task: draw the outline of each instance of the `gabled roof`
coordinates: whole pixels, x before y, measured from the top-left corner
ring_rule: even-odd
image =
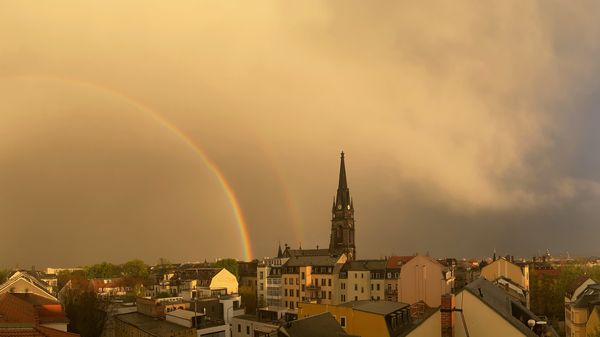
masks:
[[[574,306],[578,308],[590,308],[591,306],[600,305],[600,284],[593,284],[595,285],[590,285],[585,289],[581,295],[575,302]]]
[[[48,291],[47,287],[50,287],[46,283],[25,272],[17,271],[4,283],[0,285],[0,293],[9,292],[13,285],[20,281],[26,282],[30,284],[37,289],[47,297],[52,299],[56,299],[53,294]]]
[[[519,302],[514,300],[504,291],[492,283],[483,278],[479,278],[465,286],[464,291],[467,291],[484,303],[526,336],[534,337],[538,336],[526,324],[527,320],[532,319],[540,322],[540,318],[534,314]],[[519,315],[524,320],[519,320],[515,315]],[[558,336],[554,330],[550,330],[554,333],[554,336]]]
[[[341,307],[348,307],[352,309],[381,315],[387,315],[399,310],[406,309],[410,308],[410,305],[402,302],[384,301],[358,300],[360,301],[353,301],[344,303],[339,305]]]
[[[278,332],[282,333],[286,336],[291,337],[337,337],[348,336],[335,319],[328,311],[320,314],[285,323],[278,330]]]
[[[586,275],[582,275],[569,284],[566,290],[567,297],[572,297],[575,291],[580,287],[587,281],[590,280],[594,281],[594,283],[598,283]]]
[[[387,269],[397,269],[401,268],[402,265],[408,262],[414,258],[416,256],[392,256],[388,258],[386,266]]]
[[[62,309],[62,305],[58,302],[49,300],[41,296],[30,293],[8,293],[0,295],[0,315],[3,317],[1,321],[12,323],[31,323],[40,324],[63,323],[69,323],[66,315]]]
[[[95,278],[90,280],[95,291],[99,290],[97,289],[106,288],[117,288],[124,287],[124,280],[121,278]]]

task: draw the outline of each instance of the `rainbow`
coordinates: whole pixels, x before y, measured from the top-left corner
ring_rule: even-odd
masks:
[[[217,179],[232,209],[239,231],[241,244],[243,249],[243,256],[246,261],[252,260],[254,256],[252,249],[248,227],[248,225],[238,199],[234,190],[217,164],[210,159],[202,148],[197,144],[179,128],[167,120],[160,114],[156,111],[138,100],[123,93],[106,86],[91,82],[75,79],[59,77],[52,77],[24,75],[3,77],[13,79],[57,81],[94,88],[118,97],[142,112],[150,116],[161,125],[174,134],[200,158],[209,170]]]

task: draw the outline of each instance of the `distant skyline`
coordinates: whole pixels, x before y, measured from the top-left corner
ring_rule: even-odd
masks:
[[[438,257],[484,257],[493,253],[530,257],[549,248],[553,254],[599,255],[600,217],[599,95],[600,24],[596,17],[600,4],[591,0],[575,6],[555,1],[499,1],[494,3],[429,1],[416,3],[347,1],[282,3],[99,1],[72,2],[4,1],[0,3],[0,171],[0,267],[71,266],[108,261],[118,263],[137,258],[154,264],[160,256],[177,262],[274,255],[278,242],[305,247],[328,246],[332,198],[336,192],[340,150],[345,152],[349,188],[354,199],[358,259],[429,252]]]

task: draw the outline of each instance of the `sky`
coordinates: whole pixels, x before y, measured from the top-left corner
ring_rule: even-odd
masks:
[[[597,19],[600,2],[583,0],[576,7],[560,1],[300,1],[18,1],[0,0],[0,267],[71,266],[108,261],[120,263],[137,257],[154,264],[160,257],[179,262],[232,257],[242,259],[272,256],[280,243],[304,248],[328,246],[331,201],[337,187],[340,150],[345,152],[349,188],[354,199],[358,259],[424,253],[440,257],[482,257],[497,253],[528,257],[548,249],[554,254],[599,255],[600,217],[599,95],[600,24]],[[249,249],[244,249],[243,223],[247,226]]]

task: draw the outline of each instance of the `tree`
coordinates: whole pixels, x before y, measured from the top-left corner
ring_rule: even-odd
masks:
[[[76,289],[69,289],[64,297],[65,303],[65,311],[69,319],[68,330],[70,332],[79,333],[83,337],[100,337],[102,333],[107,316],[102,304],[98,299],[95,293],[91,291],[84,291]]]
[[[236,259],[230,258],[225,258],[227,259],[223,259],[219,260],[213,264],[213,267],[218,267],[225,268],[239,279],[238,262]]]
[[[249,286],[239,286],[238,290],[241,297],[242,302],[244,305],[246,309],[246,314],[255,314],[257,306],[257,295],[255,291]]]
[[[0,269],[0,284],[1,284],[7,281],[9,274],[10,276],[10,270],[6,269]]]
[[[122,273],[124,277],[138,281],[143,281],[147,279],[149,275],[148,267],[143,261],[138,259],[133,260],[129,261],[122,265]]]
[[[89,266],[85,268],[86,273],[88,278],[112,278],[121,276],[122,270],[121,266],[106,262],[102,262],[102,263]]]

